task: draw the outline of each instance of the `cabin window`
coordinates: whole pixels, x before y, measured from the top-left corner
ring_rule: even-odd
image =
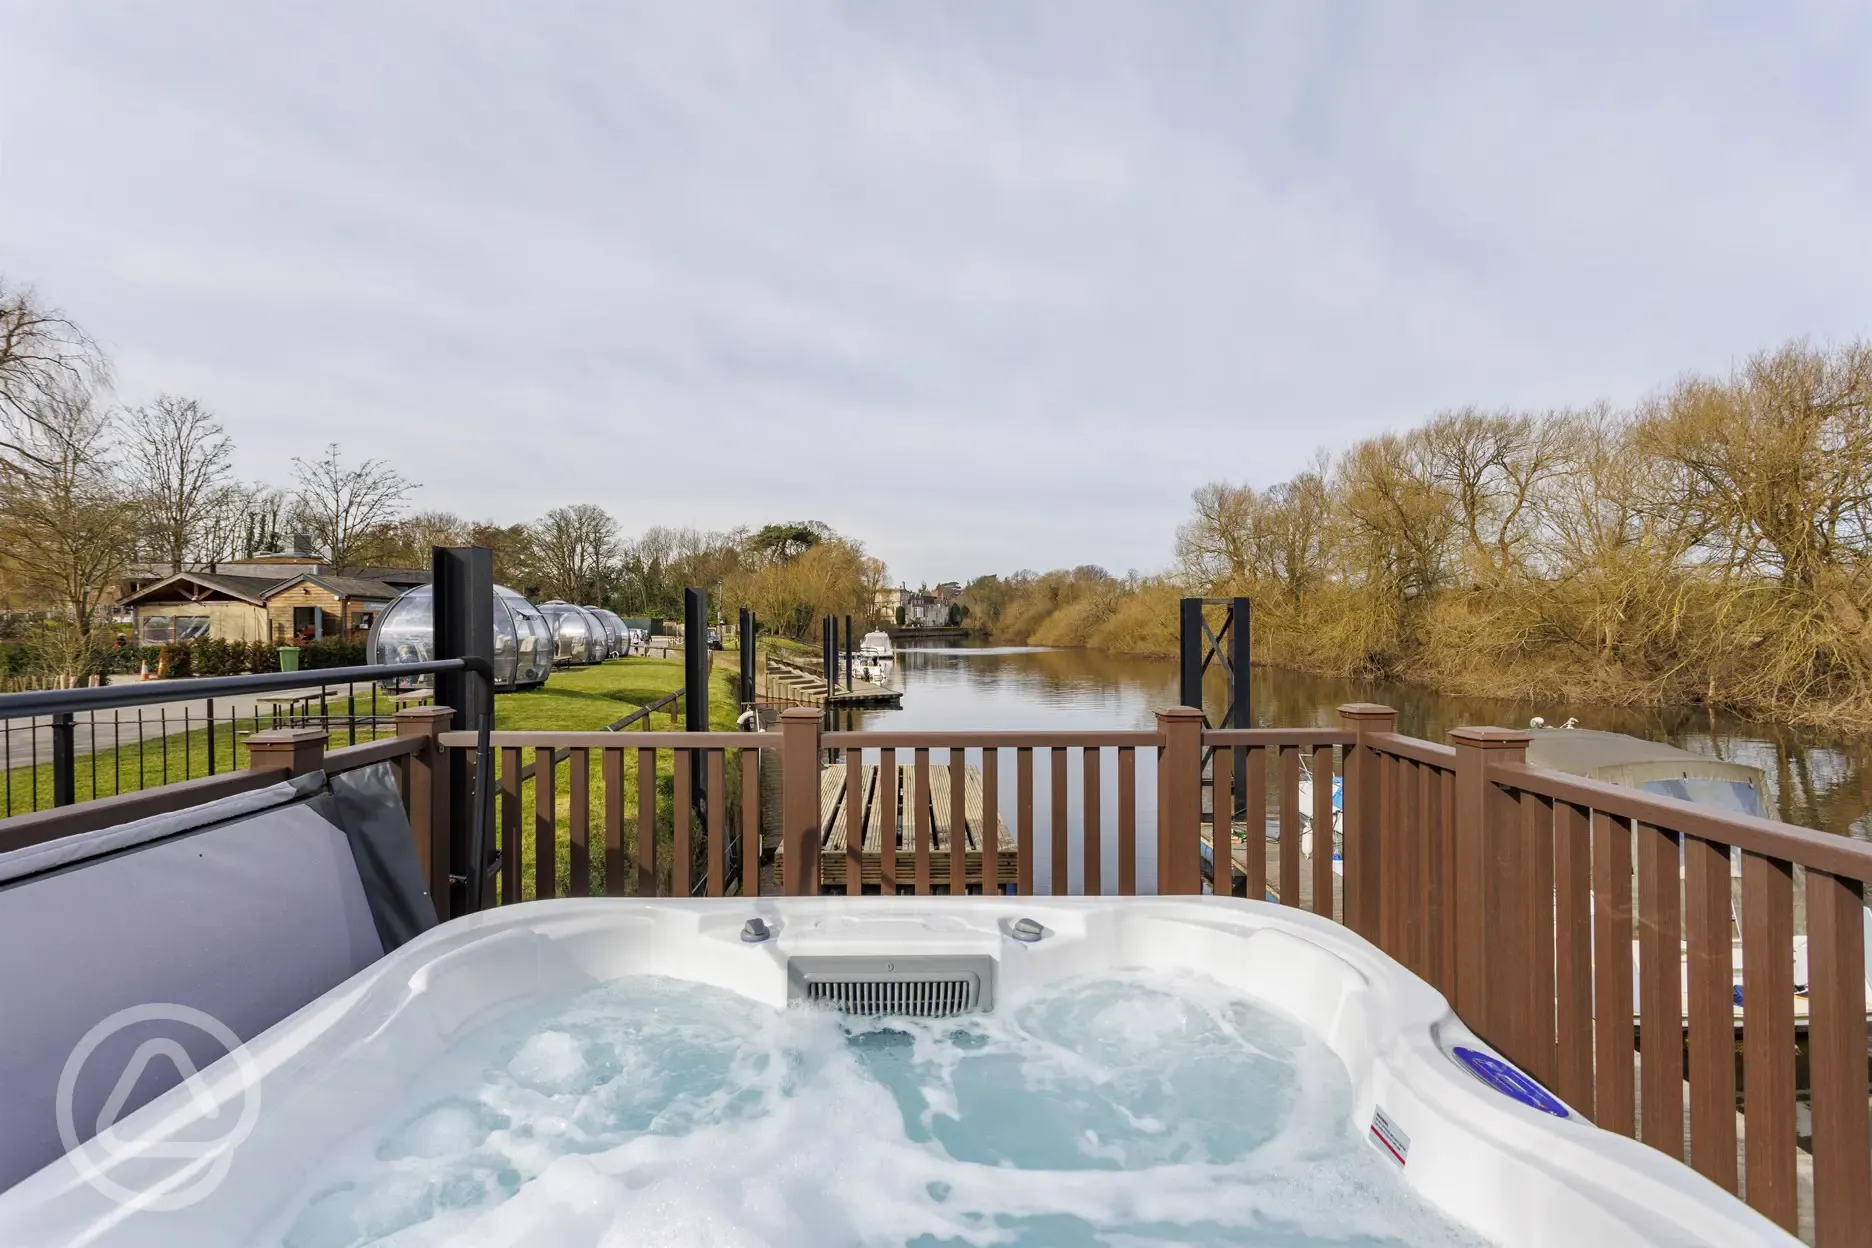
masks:
[[[200,638],[208,638],[211,634],[211,619],[207,616],[175,616],[174,621],[174,636],[177,641],[185,641]]]
[[[173,618],[166,615],[152,615],[144,617],[142,628],[142,640],[144,645],[158,645],[167,643],[173,640]]]

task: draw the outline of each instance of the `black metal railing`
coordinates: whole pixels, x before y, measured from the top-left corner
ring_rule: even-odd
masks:
[[[413,664],[356,666],[305,671],[178,679],[0,695],[0,818],[139,790],[239,769],[242,737],[265,729],[314,726],[344,734],[347,745],[372,740],[392,725],[391,714],[412,699],[387,693],[379,682],[421,674],[466,671],[488,678],[487,665],[479,659],[452,659]],[[305,695],[241,707],[246,699],[282,691]]]

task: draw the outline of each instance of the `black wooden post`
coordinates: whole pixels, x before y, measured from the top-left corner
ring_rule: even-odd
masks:
[[[756,628],[754,614],[750,608],[744,606],[739,609],[737,633],[738,637],[741,691],[741,701],[744,707],[756,701],[755,678],[755,647]]]
[[[51,718],[51,735],[53,774],[53,801],[55,806],[68,806],[75,803],[75,718],[72,712],[55,712]]]
[[[1231,682],[1230,697],[1231,713],[1228,726],[1243,729],[1252,728],[1250,684],[1251,650],[1251,602],[1247,597],[1235,597],[1230,600],[1230,621],[1229,625]]]
[[[855,690],[853,675],[854,648],[853,629],[853,620],[851,615],[847,614],[844,618],[846,687],[849,692]]]
[[[837,623],[835,617],[828,615],[822,621],[822,634],[821,639],[823,672],[827,698],[835,691],[837,682],[837,668],[836,641]]]
[[[492,551],[478,547],[433,547],[432,556],[433,580],[433,630],[436,658],[478,658],[490,664],[493,656],[493,586]],[[449,844],[451,887],[443,919],[481,909],[486,900],[487,879],[486,862],[474,863],[472,842],[476,807],[475,780],[468,750],[450,750],[448,776],[450,821]],[[478,675],[463,671],[436,674],[436,705],[451,709],[451,729],[458,731],[475,730],[480,714],[491,714],[492,692]],[[440,909],[445,899],[434,898]]]
[[[1253,728],[1250,692],[1251,642],[1251,606],[1249,598],[1237,596],[1231,600],[1229,621],[1230,653],[1230,702],[1229,727],[1242,729]],[[1247,747],[1236,747],[1233,753],[1234,799],[1234,817],[1246,819],[1247,813]],[[1259,849],[1264,829],[1250,827],[1248,844]]]
[[[684,590],[685,623],[684,642],[685,669],[684,706],[685,732],[707,732],[709,724],[708,692],[710,665],[710,654],[708,642],[707,595],[704,589],[691,587]],[[701,767],[691,768],[700,779]]]
[[[1194,597],[1180,599],[1179,642],[1179,705],[1202,710],[1203,639],[1203,599]]]

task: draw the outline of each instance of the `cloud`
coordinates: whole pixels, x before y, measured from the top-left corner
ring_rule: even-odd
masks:
[[[1836,340],[1871,330],[1872,88],[1852,60],[1872,31],[1862,5],[1712,11],[1702,6],[995,5],[334,3],[307,8],[223,2],[151,7],[52,0],[12,6],[0,70],[0,232],[8,278],[35,282],[112,347],[124,399],[184,390],[217,407],[236,436],[247,474],[283,479],[289,458],[334,438],[423,480],[422,505],[514,520],[566,501],[600,502],[625,523],[720,527],[812,515],[858,535],[911,582],[1058,564],[1162,567],[1191,488],[1212,478],[1278,481],[1314,451],[1460,403],[1626,402],[1686,369],[1715,369],[1793,335]]]

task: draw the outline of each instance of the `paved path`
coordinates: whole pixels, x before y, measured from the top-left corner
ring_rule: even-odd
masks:
[[[186,699],[113,711],[82,712],[76,717],[75,746],[78,755],[151,740],[205,726],[210,699]],[[294,695],[315,697],[322,688],[328,691],[327,712],[335,717],[348,714],[346,685],[324,686],[315,683],[291,690],[220,697],[212,700],[215,723],[224,725],[234,716],[242,732],[254,731],[256,714],[259,728],[272,727],[274,700]],[[50,717],[40,716],[30,720],[6,720],[0,728],[0,769],[33,765],[35,748],[38,763],[50,763],[52,747]],[[371,713],[372,684],[354,685],[358,715]],[[398,708],[380,688],[376,696],[376,712],[387,717]],[[315,700],[310,706],[315,718],[319,706]],[[133,677],[127,682],[114,678],[111,683],[136,683]],[[343,727],[334,726],[334,735],[344,733]],[[280,705],[280,714],[283,720],[286,708]]]

